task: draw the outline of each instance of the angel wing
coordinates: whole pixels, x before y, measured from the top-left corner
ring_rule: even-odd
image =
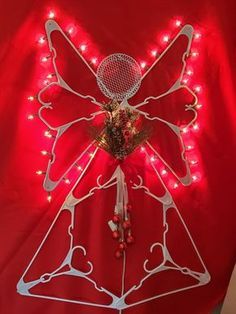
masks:
[[[38,112],[40,118],[54,135],[54,141],[52,146],[51,155],[46,172],[44,183],[44,188],[48,191],[52,191],[65,177],[72,167],[87,156],[87,159],[83,163],[89,163],[94,155],[95,150],[89,131],[88,123],[99,125],[102,118],[101,103],[96,100],[95,96],[101,96],[96,81],[96,75],[93,69],[84,58],[80,52],[74,45],[60,27],[54,20],[48,20],[45,25],[49,48],[51,53],[53,69],[55,73],[56,81],[49,84],[40,91],[38,97],[39,101],[42,105]],[[92,90],[93,96],[90,94]]]
[[[198,98],[195,92],[182,82],[186,69],[186,59],[190,54],[190,49],[193,36],[193,27],[189,25],[185,25],[147,71],[142,75],[142,84],[140,89],[130,102],[136,110],[148,120],[149,120],[152,126],[152,135],[147,143],[149,148],[165,165],[182,184],[187,185],[191,183],[192,179],[190,172],[189,164],[185,156],[185,148],[182,136],[182,131],[184,127],[188,127],[192,125],[197,117],[196,105],[198,104]]]

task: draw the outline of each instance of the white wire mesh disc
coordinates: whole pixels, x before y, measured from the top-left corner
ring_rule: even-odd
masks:
[[[126,98],[127,99],[133,96],[138,90],[140,86],[141,82],[141,70],[137,62],[131,57],[125,54],[119,53],[115,53],[105,58],[100,64],[97,70],[97,82],[100,89],[105,96],[111,99],[115,99],[121,101]]]

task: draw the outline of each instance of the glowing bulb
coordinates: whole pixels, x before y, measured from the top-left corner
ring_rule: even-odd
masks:
[[[180,27],[182,25],[182,21],[180,19],[176,19],[175,21],[175,25],[176,27]]]
[[[186,71],[186,73],[187,75],[192,76],[193,74],[193,70],[189,69]]]
[[[152,56],[155,57],[157,56],[157,50],[152,50],[151,53]]]
[[[151,156],[150,161],[153,162],[156,160],[155,156]]]
[[[81,44],[83,45],[80,45],[80,49],[83,53],[87,48],[88,47],[84,44]]]
[[[52,198],[53,197],[49,194],[48,193],[47,200],[49,202],[51,202]]]
[[[41,62],[46,63],[51,56],[45,56],[41,58]]]
[[[27,118],[29,119],[27,120],[33,120],[34,119],[34,115],[33,114],[29,114]]]
[[[143,152],[145,151],[145,147],[143,146],[142,145],[140,149],[142,153]]]
[[[45,150],[42,150],[41,153],[43,155],[47,155],[49,153]]]
[[[184,78],[182,81],[182,83],[186,85],[188,83],[189,79],[188,78]]]
[[[190,54],[191,57],[195,58],[199,56],[199,53],[196,51],[192,51]]]
[[[202,104],[197,104],[196,107],[197,109],[201,109],[202,108]]]
[[[194,91],[197,93],[200,93],[202,91],[202,87],[198,85],[194,87]]]
[[[43,84],[46,85],[44,86],[49,85],[50,81],[47,79],[46,78],[43,82]]]
[[[70,184],[71,183],[69,179],[68,178],[64,179],[64,180],[66,184]]]
[[[39,45],[40,44],[44,44],[46,40],[46,37],[45,36],[41,36],[38,40]]]
[[[190,164],[193,165],[197,164],[197,160],[190,160]]]
[[[95,155],[93,153],[89,153],[89,156],[92,157]]]
[[[193,125],[193,129],[194,131],[198,131],[199,129],[199,125],[197,123]]]
[[[171,38],[167,35],[164,35],[162,39],[162,40],[164,43],[168,43],[170,39]]]
[[[195,175],[194,176],[193,174],[192,179],[195,183],[198,179],[199,178]]]
[[[43,171],[41,170],[37,170],[36,173],[38,175],[42,175],[43,173]]]
[[[74,32],[74,28],[72,27],[70,27],[67,31],[70,35]]]
[[[140,65],[143,70],[146,66],[146,62],[141,62]]]
[[[187,145],[186,148],[187,150],[191,150],[195,147],[192,145]]]
[[[95,57],[91,59],[91,63],[95,65],[96,65],[98,60],[97,61],[97,57],[96,59]]]
[[[46,130],[44,133],[44,136],[50,138],[52,137],[52,133],[51,135],[50,131]]]
[[[28,99],[30,101],[34,101],[35,97],[33,96],[28,96],[27,100]]]
[[[81,166],[79,166],[76,168],[80,171],[82,171],[83,170]]]
[[[182,129],[182,132],[186,134],[187,132],[188,134],[188,130],[189,131],[187,127],[186,127]]]
[[[161,172],[162,177],[163,176],[167,174],[167,170],[165,169],[164,168]]]
[[[51,73],[47,75],[47,79],[52,79],[54,75],[55,77],[55,74],[53,73]]]
[[[200,32],[196,32],[194,35],[194,39],[195,39],[199,40],[201,37],[202,36]]]
[[[177,187],[179,186],[178,183],[175,182],[173,185],[173,189],[179,188]]]
[[[48,14],[48,16],[51,20],[52,19],[55,17],[55,12],[51,10]]]

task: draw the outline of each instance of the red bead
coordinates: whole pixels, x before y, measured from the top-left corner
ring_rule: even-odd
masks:
[[[112,221],[115,223],[119,223],[120,221],[120,216],[118,215],[114,215]]]
[[[115,230],[114,232],[113,230],[112,236],[114,239],[118,239],[120,236],[120,235],[119,231]]]
[[[131,222],[128,220],[127,220],[123,222],[123,228],[125,229],[129,229],[131,226]]]
[[[129,235],[126,240],[128,244],[130,244],[134,243],[134,237],[131,235]]]
[[[119,250],[123,251],[127,248],[127,244],[124,242],[120,242],[119,245]]]
[[[123,256],[123,252],[122,251],[118,249],[117,251],[116,249],[115,256],[115,257],[119,259],[120,258]]]

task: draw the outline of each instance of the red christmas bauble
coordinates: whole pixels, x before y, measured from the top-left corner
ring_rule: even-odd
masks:
[[[118,239],[120,236],[120,232],[118,230],[114,230],[116,231],[113,231],[112,236],[114,239]]]
[[[124,242],[120,242],[119,245],[119,250],[123,251],[127,248],[127,244]]]
[[[130,244],[134,243],[134,237],[131,235],[129,235],[126,240],[128,244]]]
[[[123,222],[123,227],[125,230],[130,228],[131,226],[131,222],[128,220],[127,220]]]
[[[115,251],[115,257],[119,259],[120,258],[123,256],[123,252],[122,251],[118,249],[118,250]]]
[[[120,222],[120,216],[116,214],[116,215],[113,216],[112,221],[117,224],[118,223]]]

